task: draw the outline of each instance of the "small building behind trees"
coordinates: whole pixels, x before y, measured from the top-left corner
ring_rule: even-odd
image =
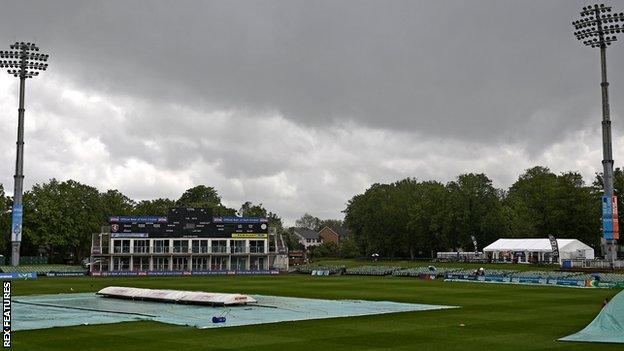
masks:
[[[304,248],[306,251],[310,247],[314,246],[318,246],[322,244],[322,239],[317,232],[308,228],[298,227],[293,228],[293,233],[299,242]]]
[[[350,236],[349,230],[345,227],[341,225],[326,225],[317,231],[303,227],[292,227],[292,233],[294,234],[298,241],[306,250],[314,246],[319,246],[324,243],[331,242],[338,245]]]
[[[340,237],[338,233],[337,233],[331,228],[327,226],[324,226],[318,233],[319,237],[321,238],[323,242],[332,242],[338,245],[340,241]]]

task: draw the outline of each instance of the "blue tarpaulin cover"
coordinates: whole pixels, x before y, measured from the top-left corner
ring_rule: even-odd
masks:
[[[314,319],[370,315],[378,314],[445,309],[454,306],[433,305],[379,301],[347,300],[327,300],[257,295],[251,295],[258,303],[233,307],[215,307],[157,302],[115,299],[98,296],[93,293],[24,296],[13,297],[13,330],[26,330],[68,326],[111,323],[130,321],[151,321],[204,328],[235,326]],[[227,317],[225,323],[212,323],[213,317]]]

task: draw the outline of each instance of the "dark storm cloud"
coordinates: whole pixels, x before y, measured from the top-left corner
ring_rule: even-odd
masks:
[[[501,188],[509,185],[528,167],[542,163],[555,171],[580,170],[586,178],[600,168],[600,101],[598,52],[575,41],[571,24],[584,3],[573,1],[57,1],[4,1],[0,21],[0,43],[32,40],[52,56],[50,70],[28,84],[26,137],[26,187],[53,177],[71,178],[106,189],[115,187],[135,198],[176,197],[193,184],[214,185],[231,207],[248,200],[263,203],[291,221],[306,211],[322,217],[339,217],[347,199],[376,182],[391,182],[407,176],[448,181],[461,172],[486,172]],[[2,142],[0,183],[10,190],[14,153],[16,81],[5,75],[0,86],[0,138]],[[617,44],[608,53],[616,161],[622,159],[623,106],[624,48]]]
[[[419,131],[428,134],[471,140],[522,141],[532,136],[531,146],[540,148],[581,127],[588,116],[583,104],[598,97],[597,53],[583,47],[573,39],[570,22],[577,15],[579,3],[571,1],[348,1],[244,1],[172,1],[42,2],[19,1],[8,4],[3,12],[9,14],[0,24],[4,41],[10,40],[11,34],[37,39],[53,55],[55,68],[88,86],[116,94],[130,94],[191,105],[198,109],[246,109],[254,111],[274,111],[298,123],[318,126],[346,120],[378,128]],[[623,54],[612,49],[611,62],[622,61]],[[624,80],[624,70],[613,69],[612,78]],[[550,111],[536,121],[538,111]],[[20,21],[30,23],[23,31]]]

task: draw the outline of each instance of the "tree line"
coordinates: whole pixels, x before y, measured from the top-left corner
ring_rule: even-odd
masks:
[[[248,216],[268,217],[270,224],[282,230],[282,220],[274,213],[266,210],[263,205],[246,202],[237,210],[224,205],[217,191],[212,187],[201,185],[188,189],[176,200],[165,198],[136,201],[117,190],[109,190],[101,193],[94,187],[73,180],[61,181],[52,178],[49,182],[35,185],[28,191],[24,193],[23,200],[24,209],[22,247],[21,251],[23,256],[49,256],[52,262],[61,262],[71,257],[75,262],[90,255],[91,234],[99,232],[102,225],[108,224],[108,217],[112,215],[166,215],[171,207],[200,207],[212,209],[215,215],[228,216],[238,214]],[[0,250],[7,258],[10,254],[10,232],[12,199],[5,195],[4,187],[0,183],[0,229],[4,234],[0,244]]]
[[[586,185],[578,172],[568,172],[556,175],[547,168],[538,166],[527,170],[506,190],[497,189],[485,174],[463,174],[446,184],[435,181],[418,181],[412,177],[388,184],[374,184],[363,193],[350,199],[345,210],[345,223],[351,230],[361,255],[376,253],[389,257],[432,257],[437,251],[474,250],[472,236],[476,238],[479,250],[499,238],[544,238],[550,235],[560,238],[576,238],[599,250],[600,246],[602,179],[599,173],[591,185]],[[621,204],[624,187],[624,172],[618,167],[615,171],[615,191]],[[623,218],[620,210],[620,224]]]
[[[349,257],[377,253],[389,257],[431,257],[436,251],[473,250],[472,235],[476,238],[480,249],[499,238],[506,237],[538,237],[577,238],[598,250],[601,236],[601,211],[602,179],[599,173],[589,186],[578,172],[555,174],[547,168],[538,166],[527,170],[507,189],[496,189],[486,174],[464,173],[446,184],[436,181],[419,181],[413,177],[387,184],[374,184],[363,193],[351,197],[344,211],[344,224],[353,234],[345,246],[321,248],[330,254],[347,252]],[[218,192],[212,187],[201,185],[188,189],[176,200],[165,198],[136,201],[115,190],[100,192],[95,188],[73,180],[61,181],[52,179],[46,183],[37,184],[24,194],[24,206],[22,256],[48,255],[54,263],[71,256],[76,260],[89,255],[91,235],[107,224],[108,216],[116,214],[139,215],[166,215],[170,208],[179,206],[212,208],[214,215],[266,216],[278,232],[286,233],[286,240],[293,249],[298,242],[284,230],[281,218],[275,213],[266,210],[263,205],[246,202],[237,210],[224,205]],[[11,200],[0,183],[0,229],[4,234],[0,243],[0,252],[8,257],[10,250]],[[323,220],[306,214],[297,221],[297,225],[319,230],[323,225],[343,224],[341,220]],[[614,173],[614,189],[621,205],[624,188],[624,172],[617,167]],[[620,214],[620,223],[624,223],[623,210]]]

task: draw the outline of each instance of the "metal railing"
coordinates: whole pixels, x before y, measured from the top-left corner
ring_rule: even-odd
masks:
[[[129,246],[113,247],[113,253],[118,254],[213,254],[211,253],[220,254],[261,254],[268,253],[265,246],[198,246],[193,247],[185,246],[136,246],[131,249]]]
[[[246,247],[242,246],[231,246],[230,249],[230,253],[246,253]]]
[[[170,247],[168,246],[154,246],[153,248],[152,246],[149,252],[154,253],[170,253]]]
[[[208,253],[210,252],[210,248],[207,246],[195,246],[193,247],[192,248],[191,253],[195,254],[202,253]]]
[[[187,246],[173,246],[173,253],[189,253],[189,247]]]

